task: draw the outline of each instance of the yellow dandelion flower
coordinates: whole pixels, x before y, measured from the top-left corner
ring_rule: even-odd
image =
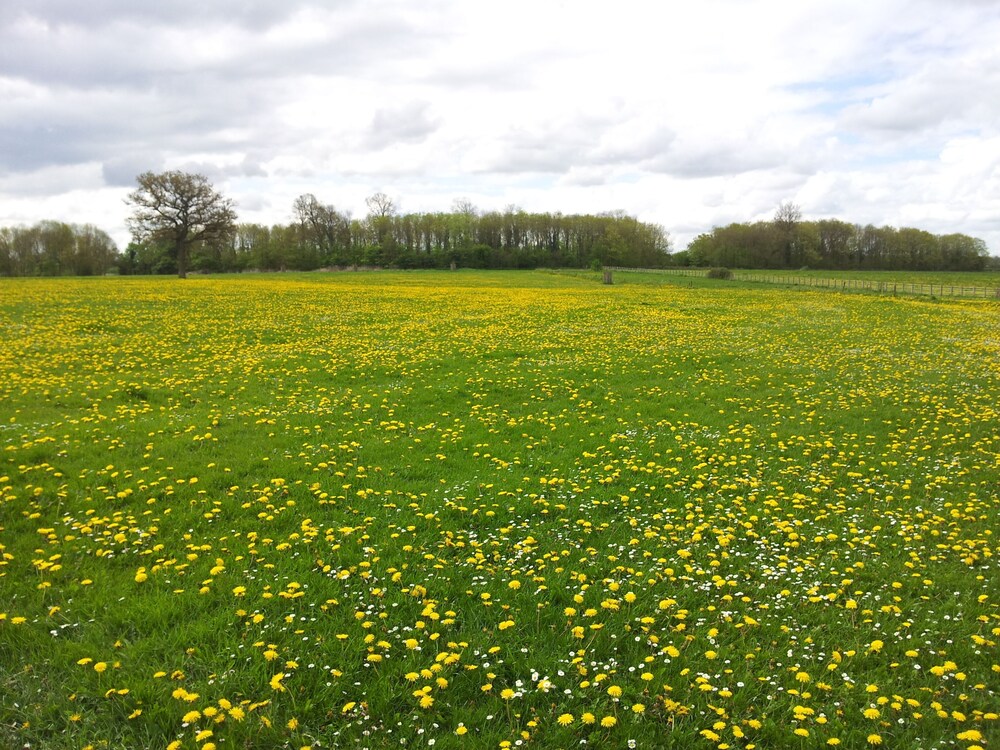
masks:
[[[600,723],[602,727],[607,728],[614,727],[617,723],[617,717],[609,715],[602,718]]]
[[[957,739],[965,741],[980,741],[983,739],[983,735],[978,730],[970,729],[957,734]]]
[[[869,744],[873,745],[878,745],[882,744],[882,740],[881,735],[874,733],[868,735],[866,739]]]
[[[586,712],[581,715],[581,723],[589,725],[595,723],[596,719],[595,714],[588,712]]]
[[[559,725],[566,726],[571,725],[574,721],[573,715],[569,713],[563,713],[558,717],[557,721]]]
[[[620,697],[622,694],[622,689],[618,686],[612,685],[607,688],[607,694],[612,697]]]

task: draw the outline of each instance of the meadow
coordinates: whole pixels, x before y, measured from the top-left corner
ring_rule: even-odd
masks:
[[[987,748],[1000,744],[1000,521],[1000,305],[994,300],[935,300],[671,279],[603,286],[595,274],[414,272],[141,279],[0,280],[0,744],[12,748],[561,748]]]

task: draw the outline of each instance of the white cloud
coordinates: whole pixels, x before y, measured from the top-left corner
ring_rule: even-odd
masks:
[[[621,209],[666,226],[680,246],[714,225],[769,217],[780,201],[795,200],[809,217],[832,216],[859,222],[910,224],[938,232],[959,231],[983,237],[1000,254],[999,100],[991,94],[1000,86],[1000,16],[991,2],[819,0],[815,2],[712,0],[689,4],[540,0],[464,3],[455,0],[303,2],[134,3],[127,0],[95,0],[84,7],[69,0],[8,0],[0,15],[0,225],[50,218],[99,224],[125,242],[123,197],[136,173],[170,167],[201,170],[237,200],[243,220],[287,222],[293,197],[306,191],[357,215],[365,214],[364,197],[379,188],[395,196],[404,210],[447,210],[459,195],[488,210],[515,203],[528,210],[595,211]]]

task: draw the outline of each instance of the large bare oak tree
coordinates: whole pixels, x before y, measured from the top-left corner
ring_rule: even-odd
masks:
[[[215,190],[204,175],[169,171],[159,174],[147,172],[137,176],[138,188],[127,196],[126,202],[135,208],[127,224],[136,242],[160,241],[170,246],[176,256],[179,278],[185,278],[191,248],[199,244],[221,241],[229,237],[235,229],[236,216],[232,201]]]

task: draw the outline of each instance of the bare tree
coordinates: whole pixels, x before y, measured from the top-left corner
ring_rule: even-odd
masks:
[[[779,230],[781,237],[781,262],[784,267],[791,267],[793,257],[796,253],[796,246],[795,231],[802,217],[801,208],[796,204],[790,201],[781,203],[776,209],[773,224]]]
[[[802,220],[802,212],[800,207],[796,204],[792,202],[783,202],[776,208],[774,219],[774,223],[781,229],[785,231],[790,231]]]
[[[185,278],[191,249],[200,244],[222,241],[230,237],[235,227],[236,216],[232,201],[215,190],[204,175],[170,171],[159,174],[147,172],[137,176],[138,189],[128,195],[126,202],[135,208],[127,224],[136,242],[159,241],[168,244],[176,255],[179,278]]]
[[[370,196],[365,201],[372,217],[382,219],[395,215],[397,208],[391,198],[382,192],[377,192]]]

